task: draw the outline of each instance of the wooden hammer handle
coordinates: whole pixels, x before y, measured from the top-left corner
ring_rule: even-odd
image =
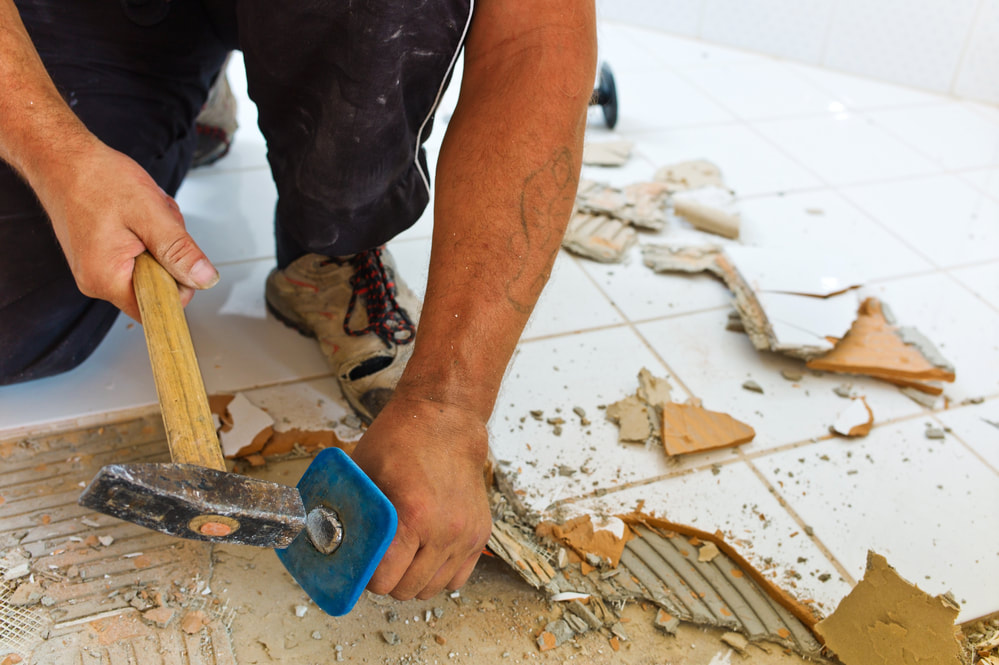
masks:
[[[148,350],[172,459],[176,463],[193,464],[222,471],[226,469],[188,327],[181,305],[176,281],[150,254],[144,253],[135,259],[133,284],[141,315]]]

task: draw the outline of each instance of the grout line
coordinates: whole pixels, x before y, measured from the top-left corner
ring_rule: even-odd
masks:
[[[985,4],[985,0],[978,0],[974,13],[971,18],[966,32],[961,42],[961,52],[953,71],[950,83],[948,87],[950,94],[956,96],[956,88],[972,42]]]
[[[943,271],[947,278],[953,282],[959,287],[969,293],[972,297],[976,299],[989,309],[999,313],[999,306],[995,305],[987,300],[983,295],[976,291],[968,284],[959,279],[950,271],[961,269],[969,266],[963,266]],[[993,262],[984,262],[985,265]]]
[[[802,529],[805,534],[830,562],[844,580],[852,586],[855,586],[857,582],[844,566],[819,537],[815,535],[812,527],[806,523],[803,519],[791,506],[778,489],[774,487],[759,469],[748,459],[744,459],[745,463],[789,515]]]
[[[945,429],[946,433],[953,437],[964,446],[966,450],[972,454],[985,468],[992,470],[995,474],[999,475],[999,468],[994,466],[961,436],[951,430],[947,424],[943,422],[940,417],[945,412],[941,411],[937,411],[930,414],[931,417]]]

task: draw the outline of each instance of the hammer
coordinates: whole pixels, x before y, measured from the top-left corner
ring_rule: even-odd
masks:
[[[341,449],[331,448],[319,452],[295,488],[227,472],[175,280],[148,252],[136,258],[133,278],[172,463],[111,464],[102,468],[80,495],[79,505],[171,535],[197,540],[275,548],[280,561],[321,609],[334,616],[345,614],[353,607],[395,535],[397,520],[395,509],[386,497]]]

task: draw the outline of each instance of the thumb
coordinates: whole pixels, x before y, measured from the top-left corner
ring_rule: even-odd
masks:
[[[143,241],[147,249],[154,257],[181,285],[196,289],[209,289],[219,281],[219,272],[185,229],[181,218],[181,224],[151,225],[146,230]],[[179,210],[175,213],[179,218]]]

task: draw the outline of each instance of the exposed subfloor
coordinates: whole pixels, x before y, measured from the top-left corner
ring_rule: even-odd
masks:
[[[744,245],[782,249],[794,255],[830,254],[857,261],[866,270],[866,291],[889,304],[899,320],[924,332],[955,366],[957,379],[931,407],[916,402],[885,382],[804,371],[797,381],[781,376],[803,371],[800,361],[755,350],[746,335],[725,330],[731,294],[709,275],[658,275],[643,265],[639,245],[618,265],[598,264],[563,252],[511,365],[491,426],[493,452],[525,507],[536,514],[570,517],[583,512],[627,513],[639,506],[672,521],[716,532],[779,586],[827,614],[862,575],[869,548],[881,553],[905,577],[933,594],[953,591],[964,622],[999,610],[999,537],[991,508],[999,504],[999,183],[999,111],[990,107],[636,28],[602,22],[599,32],[601,56],[616,73],[622,116],[614,133],[602,127],[598,110],[591,117],[587,140],[625,138],[635,142],[634,157],[621,168],[584,167],[585,177],[619,186],[651,178],[657,167],[682,160],[710,158],[739,197]],[[497,562],[484,563],[458,604],[449,598],[401,606],[399,622],[388,624],[384,607],[366,598],[345,620],[295,616],[296,591],[279,576],[273,555],[223,547],[209,552],[96,520],[113,544],[92,546],[75,510],[76,475],[46,473],[45,450],[12,487],[0,487],[0,532],[28,530],[31,547],[81,549],[90,557],[76,572],[101,570],[83,603],[52,597],[52,607],[86,619],[97,609],[137,613],[124,594],[142,580],[194,580],[186,612],[204,608],[209,624],[198,628],[199,644],[215,644],[216,628],[231,623],[236,662],[328,662],[333,643],[347,656],[396,662],[427,644],[426,656],[475,662],[475,649],[523,658],[559,659],[578,653],[572,645],[539,655],[533,639],[555,611]],[[263,304],[263,282],[274,261],[271,222],[275,194],[238,56],[229,69],[240,103],[240,127],[230,156],[189,176],[178,198],[190,230],[221,269],[221,284],[195,298],[187,313],[208,389],[213,393],[244,391],[285,427],[334,428],[346,439],[356,435],[337,423],[346,410],[317,346],[267,316]],[[0,387],[0,441],[40,440],[45,432],[69,432],[152,414],[156,398],[140,327],[122,317],[90,360],[74,372],[25,385]],[[756,439],[734,448],[668,461],[660,449],[621,444],[599,408],[633,393],[642,366],[670,380],[677,401],[693,397],[754,427]],[[651,609],[627,608],[629,640],[616,655],[597,634],[580,638],[589,662],[633,657],[632,662],[726,662],[718,635],[685,628],[677,640],[652,632]],[[404,276],[420,294],[428,265],[432,217],[430,212],[390,245]],[[874,413],[874,429],[862,440],[833,437],[828,428],[848,403],[833,390],[864,397]],[[452,84],[427,147],[433,164],[456,95]],[[685,229],[673,221],[662,233],[641,233],[638,244],[660,242]],[[267,468],[292,484],[301,461]],[[177,640],[144,624],[133,640]],[[128,446],[156,445],[140,428],[121,439]],[[33,616],[18,616],[20,630],[46,630]],[[223,644],[193,653],[225,662]],[[287,630],[295,630],[295,656],[282,657]],[[436,625],[426,626],[425,609],[446,608]],[[400,645],[386,644],[382,630],[398,633]],[[944,439],[926,438],[927,427],[944,429]],[[89,635],[88,648],[100,648],[100,635]],[[573,407],[581,408],[592,423],[584,426]],[[546,418],[563,418],[559,434]],[[35,487],[55,502],[29,496]],[[257,589],[259,606],[244,598]],[[157,650],[136,648],[137,659]],[[749,379],[763,392],[742,388]],[[773,662],[796,662],[776,653]]]

